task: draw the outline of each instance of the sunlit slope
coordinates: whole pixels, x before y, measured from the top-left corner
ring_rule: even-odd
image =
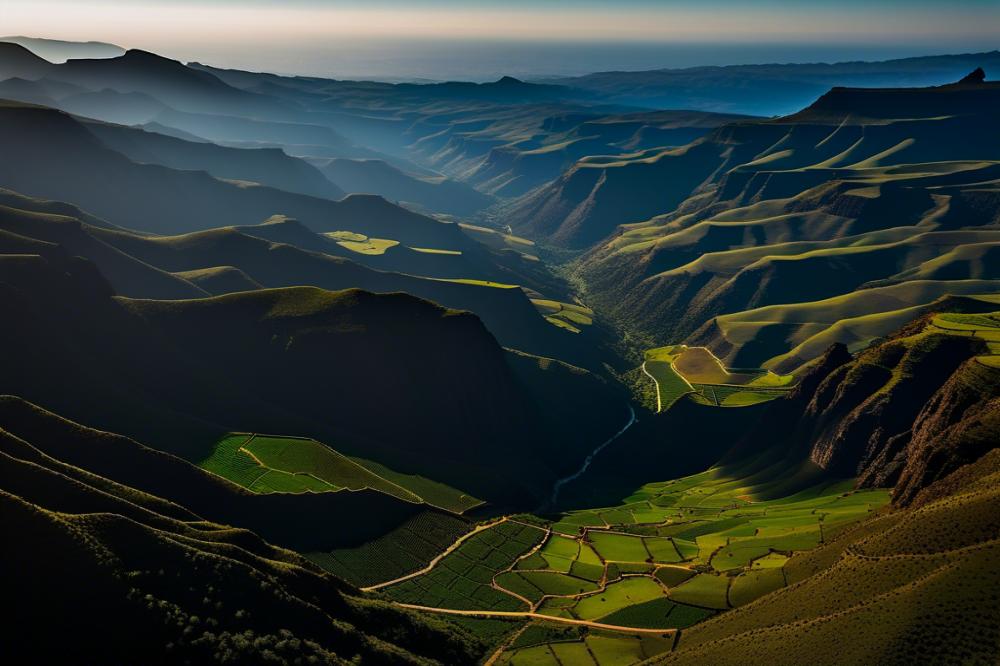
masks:
[[[353,251],[293,220],[278,217],[260,225],[239,226],[165,237],[159,237],[97,226],[100,222],[72,207],[58,208],[53,203],[11,194],[5,196],[10,206],[0,206],[0,249],[5,253],[27,253],[60,258],[80,255],[98,266],[118,295],[141,298],[194,298],[267,287],[311,285],[329,289],[362,288],[378,292],[407,292],[451,307],[476,312],[504,345],[594,368],[605,353],[595,349],[601,334],[581,336],[554,327],[546,321],[521,289],[494,289],[483,281],[507,280],[539,289],[559,288],[551,274],[518,257],[494,252],[465,237],[463,253],[455,255],[420,252],[406,247],[392,248],[391,256],[371,256]],[[416,277],[420,275],[473,278],[466,283]],[[357,261],[406,271],[409,275],[364,267]],[[519,272],[519,266],[527,266],[526,275]],[[57,208],[65,214],[46,213]]]
[[[304,507],[267,505],[193,467],[118,436],[86,429],[11,396],[0,398],[0,496],[6,528],[17,540],[17,548],[8,548],[2,557],[4,566],[19,573],[8,583],[8,591],[22,598],[19,615],[3,631],[9,647],[52,660],[148,660],[155,649],[171,659],[212,660],[223,650],[243,660],[255,660],[286,653],[334,662],[359,655],[374,661],[423,664],[429,659],[444,663],[468,662],[483,648],[466,636],[379,603],[363,599],[353,587],[329,575],[294,552],[272,545],[245,527],[253,521],[264,527],[266,519],[255,510],[292,526]],[[329,521],[328,532],[343,532],[360,508],[327,504],[310,512],[314,521]],[[246,512],[242,518],[233,510],[242,504]],[[53,641],[51,631],[59,630],[60,640]],[[310,527],[297,526],[307,538]]]
[[[201,300],[165,301],[117,299],[93,265],[78,258],[61,263],[36,256],[6,255],[1,262],[4,307],[11,318],[2,335],[21,352],[5,358],[2,389],[51,406],[70,416],[132,435],[193,460],[204,456],[205,448],[226,431],[272,432],[317,437],[345,453],[375,460],[400,471],[442,480],[482,498],[524,499],[543,492],[550,480],[573,470],[586,452],[619,428],[627,415],[615,392],[592,374],[548,360],[526,365],[510,358],[476,316],[445,309],[404,294],[379,295],[355,290],[333,292],[311,287],[260,290]],[[578,395],[574,405],[583,409],[570,420],[547,420],[561,395]],[[61,372],[38,373],[38,367],[61,368]],[[512,445],[517,451],[506,456],[495,453]],[[466,445],[474,431],[477,446]],[[573,449],[555,444],[572,441]],[[509,465],[509,476],[497,471]],[[73,337],[61,332],[72,326]]]
[[[999,149],[987,127],[996,121],[993,101],[1000,87],[989,83],[897,90],[834,90],[803,113],[769,122],[731,124],[684,151],[725,150],[725,163],[681,201],[662,209],[648,221],[625,225],[585,256],[579,267],[595,304],[608,308],[619,321],[661,343],[706,342],[735,365],[756,365],[788,352],[826,328],[818,318],[782,317],[782,327],[756,325],[770,320],[749,313],[782,308],[837,312],[841,302],[852,304],[850,317],[863,317],[927,304],[940,296],[996,292],[997,201],[1000,190],[1000,164],[993,160]],[[832,339],[859,345],[905,321],[899,316],[867,335],[854,325],[855,338],[831,335]],[[822,344],[794,352],[802,363],[822,352]],[[896,117],[903,99],[912,115]],[[677,173],[690,171],[677,161]]]
[[[790,586],[683,633],[675,652],[650,662],[660,664],[743,664],[806,659],[814,663],[868,663],[903,664],[918,660],[948,659],[960,653],[970,660],[988,662],[995,657],[997,629],[994,619],[1000,610],[990,592],[997,576],[992,563],[997,555],[997,476],[999,459],[995,451],[928,489],[920,508],[892,511],[847,531],[815,551],[795,556],[785,566]]]

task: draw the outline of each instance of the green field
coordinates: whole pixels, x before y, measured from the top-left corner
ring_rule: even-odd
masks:
[[[308,552],[305,556],[325,569],[355,585],[363,587],[378,584],[410,574],[426,566],[436,556],[470,530],[471,525],[464,519],[440,512],[427,511],[419,514],[379,538],[354,548],[346,548],[325,552]]]
[[[710,470],[697,475],[644,486],[620,506],[566,513],[547,536],[542,528],[511,521],[502,522],[468,539],[425,573],[383,589],[393,600],[424,606],[456,609],[519,611],[627,628],[669,631],[689,627],[717,613],[746,603],[788,584],[784,568],[791,554],[812,549],[825,542],[824,529],[838,529],[864,518],[888,500],[887,490],[851,491],[849,481],[808,486],[793,493],[782,494],[781,481],[757,485],[750,480]],[[538,646],[523,646],[508,650],[520,663],[547,653]],[[546,647],[557,653],[563,649],[550,642]]]
[[[657,399],[657,412],[664,411],[685,395],[694,391],[693,387],[680,375],[672,367],[672,363],[681,349],[676,346],[668,346],[645,351],[644,372],[650,376],[656,385]]]
[[[420,253],[440,255],[457,256],[462,255],[462,252],[457,250],[452,250],[431,248],[419,247],[410,247],[410,249]]]
[[[327,232],[326,236],[336,241],[338,245],[359,254],[370,255],[381,255],[391,248],[399,245],[399,241],[390,239],[372,238],[366,236],[358,233],[346,231],[338,231],[334,232]]]
[[[992,368],[1000,368],[1000,312],[980,314],[942,314],[934,317],[929,329],[953,335],[973,337],[985,341],[988,353],[977,357],[978,362]]]
[[[424,606],[458,609],[511,611],[528,610],[528,605],[522,599],[493,587],[494,578],[513,567],[518,558],[540,543],[546,532],[538,527],[511,521],[505,521],[472,536],[443,558],[427,573],[387,587],[383,591],[390,598],[396,601]]]
[[[784,492],[785,484],[797,482],[776,471],[772,478],[782,479],[765,484],[713,469],[700,474],[642,487],[619,506],[568,513],[552,526],[554,531],[540,552],[524,559],[518,566],[573,573],[582,554],[599,557],[604,567],[603,586],[594,594],[542,598],[539,594],[529,597],[543,614],[638,628],[664,629],[689,627],[721,611],[744,604],[786,585],[784,567],[792,553],[810,550],[825,542],[825,530],[837,530],[866,517],[889,500],[887,490],[853,491],[850,481],[821,483]]]
[[[606,666],[628,666],[651,658],[670,650],[672,643],[670,638],[647,635],[633,635],[590,630],[582,637],[556,633],[557,640],[541,641],[537,639],[553,634],[552,629],[546,632],[537,630],[538,624],[532,624],[521,635],[529,638],[522,643],[521,638],[498,658],[497,664],[507,666],[564,666],[571,664]]]
[[[211,455],[198,463],[203,468],[259,493],[284,492],[324,492],[345,489],[355,490],[369,488],[412,502],[423,502],[421,497],[401,486],[388,480],[315,440],[304,438],[269,436],[241,433],[228,435],[217,443]]]
[[[580,305],[544,299],[531,299],[534,305],[549,323],[579,334],[581,326],[589,326],[593,324],[594,311],[590,309]]]
[[[719,407],[742,407],[769,401],[782,396],[791,388],[794,380],[793,375],[779,375],[765,369],[743,369],[737,370],[728,368],[706,347],[689,347],[685,345],[673,345],[649,350],[643,368],[656,381],[658,396],[658,412],[667,409],[679,399],[687,395],[698,403]]]

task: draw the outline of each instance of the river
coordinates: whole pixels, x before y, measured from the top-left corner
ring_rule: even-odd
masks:
[[[559,479],[553,484],[552,493],[548,503],[550,507],[555,505],[561,488],[566,484],[578,478],[585,473],[598,453],[611,444],[629,429],[636,421],[636,416],[634,408],[628,404],[628,408],[630,416],[628,422],[616,433],[597,447],[586,457],[581,466],[576,472],[571,475]]]

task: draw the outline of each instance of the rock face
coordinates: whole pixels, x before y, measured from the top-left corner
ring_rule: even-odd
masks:
[[[852,357],[842,345],[834,345],[822,356],[788,399],[774,402],[758,423],[726,457],[724,462],[744,460],[775,448],[786,461],[806,460],[836,478],[857,477],[858,487],[896,487],[894,502],[901,505],[910,504],[922,489],[1000,446],[1000,370],[980,363],[975,356],[984,352],[982,340],[938,334],[925,329],[926,317],[907,326],[896,335]],[[775,432],[787,432],[775,442]]]
[[[1000,369],[987,367],[972,358],[962,365],[923,408],[914,423],[911,437],[905,451],[905,464],[896,485],[894,500],[897,504],[907,505],[913,501],[920,490],[945,477],[964,465],[972,463],[1000,445]]]
[[[861,485],[882,487],[895,484],[902,467],[913,424],[920,410],[957,369],[979,348],[979,341],[938,334],[931,334],[918,338],[901,338],[887,342],[863,353],[851,363],[830,374],[819,387],[805,414],[805,418],[813,420],[817,425],[809,458],[820,467],[843,476],[859,476]]]

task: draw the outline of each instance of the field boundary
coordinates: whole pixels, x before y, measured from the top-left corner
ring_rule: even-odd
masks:
[[[399,602],[395,606],[416,610],[435,613],[478,617],[519,618],[548,621],[632,634],[651,634],[664,636],[673,635],[681,630],[675,628],[638,628],[607,624],[594,621],[547,615],[531,611],[499,611],[477,610],[465,610],[431,607]]]
[[[363,592],[370,592],[402,582],[430,572],[444,557],[453,552],[463,543],[474,535],[508,521],[509,517],[504,517],[500,519],[480,525],[460,537],[446,549],[440,553],[423,568],[395,579],[358,589]],[[536,528],[541,530],[544,528]]]

